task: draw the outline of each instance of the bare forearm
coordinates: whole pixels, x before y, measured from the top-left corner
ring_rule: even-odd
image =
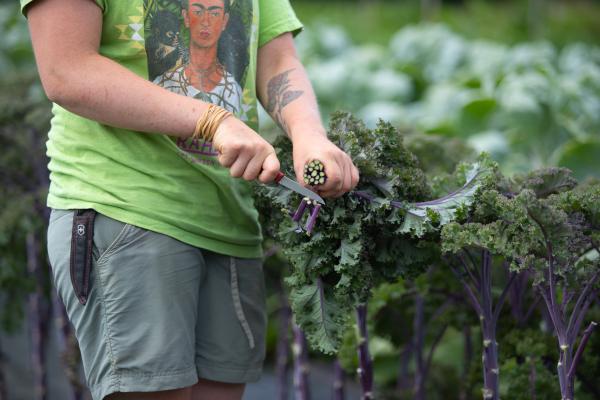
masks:
[[[111,126],[149,133],[159,133],[182,137],[190,136],[194,130],[196,121],[208,105],[202,101],[170,92],[135,74],[111,60],[97,54],[91,54],[79,60],[75,68],[71,69],[63,68],[54,73],[46,91],[53,101],[72,112],[82,116]]]
[[[115,62],[99,54],[103,19],[101,9],[92,1],[53,0],[32,2],[27,9],[28,22],[39,73],[46,93],[51,100],[77,114],[112,126],[150,133],[160,133],[178,136],[190,136],[194,130],[196,120],[208,105],[200,101],[177,95],[155,85]],[[56,23],[56,21],[69,21],[69,24]]]
[[[264,51],[262,63],[259,58],[258,81],[258,90],[259,98],[266,110],[292,140],[299,134],[315,133],[325,135],[315,95],[305,70],[295,53],[288,48],[284,51],[275,48]]]
[[[322,197],[338,197],[355,187],[359,179],[359,173],[348,155],[328,139],[321,120],[315,95],[306,73],[297,56],[291,33],[286,33],[272,40],[260,48],[258,60],[258,77],[257,82],[259,97],[264,107],[285,131],[293,142],[294,171],[299,182],[303,182],[304,167],[310,160],[319,160],[324,164],[327,180],[317,188]]]
[[[143,132],[167,134],[180,137],[189,137],[195,132],[197,120],[204,116],[210,104],[193,98],[173,93],[132,72],[114,61],[99,54],[103,24],[102,10],[92,1],[48,0],[32,2],[26,9],[32,42],[41,80],[47,95],[52,101],[77,114],[113,126]],[[273,147],[263,138],[238,119],[228,116],[217,121],[219,112],[204,120],[211,128],[201,134],[208,134],[219,154],[217,159],[221,165],[229,169],[232,176],[251,180],[258,179],[267,184],[276,177],[280,166]],[[70,21],[67,25],[56,21]]]

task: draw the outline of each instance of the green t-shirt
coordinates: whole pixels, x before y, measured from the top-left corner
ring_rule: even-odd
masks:
[[[47,148],[51,182],[47,204],[51,208],[66,209],[92,208],[114,219],[168,235],[186,243],[223,254],[239,257],[260,257],[262,239],[257,213],[251,197],[251,184],[241,179],[231,179],[228,170],[220,166],[210,142],[176,139],[167,135],[139,133],[112,127],[78,116],[55,104]],[[228,109],[254,129],[258,128],[256,89],[257,49],[283,32],[298,32],[302,27],[287,0],[190,0],[189,4],[180,0],[95,0],[103,11],[103,24],[100,53],[141,76],[174,92],[211,102]],[[213,88],[206,92],[191,85],[185,73],[186,67],[200,58],[190,56],[190,41],[203,47],[217,46],[216,57],[203,65],[204,70],[217,71],[221,82],[212,81]],[[26,12],[25,7],[34,0],[21,0],[21,7]]]

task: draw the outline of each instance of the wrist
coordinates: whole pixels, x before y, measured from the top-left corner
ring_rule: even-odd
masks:
[[[327,138],[327,133],[324,127],[320,124],[297,124],[293,126],[289,129],[288,135],[292,143],[300,141],[308,140],[312,140],[316,138]]]

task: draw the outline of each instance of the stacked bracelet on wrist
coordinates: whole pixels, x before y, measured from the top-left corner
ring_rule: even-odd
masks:
[[[192,136],[192,139],[202,138],[206,141],[212,141],[219,125],[220,125],[222,121],[232,115],[232,113],[220,107],[213,104],[210,104],[205,112],[201,115],[196,124],[196,127]]]

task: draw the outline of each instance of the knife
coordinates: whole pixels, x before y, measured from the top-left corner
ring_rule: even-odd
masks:
[[[320,196],[314,192],[302,186],[297,182],[287,177],[280,171],[279,171],[275,179],[276,183],[304,196],[321,204],[324,204],[324,200]]]

